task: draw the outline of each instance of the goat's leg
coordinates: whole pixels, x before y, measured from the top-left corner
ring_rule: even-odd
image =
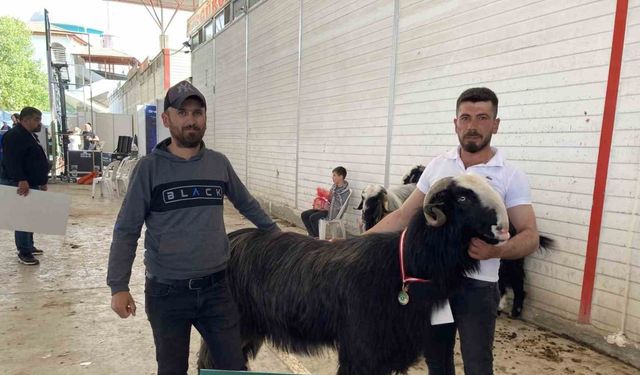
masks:
[[[374,337],[364,330],[356,328],[356,324],[347,324],[347,327],[341,327],[342,331],[337,343],[338,353],[338,364],[337,375],[391,375],[391,371],[388,370],[388,361],[386,357],[373,349],[381,346]]]
[[[391,372],[386,372],[379,369],[384,366],[381,362],[379,367],[371,362],[365,366],[362,365],[362,363],[353,362],[346,360],[342,354],[339,354],[339,361],[338,368],[336,374],[339,375],[391,375]]]
[[[215,364],[213,359],[210,353],[208,346],[202,338],[200,348],[198,353],[198,357],[197,364],[198,370],[203,369],[216,369]],[[245,360],[245,363],[248,365],[249,358],[254,358],[257,354],[263,343],[263,340],[258,339],[254,340],[244,340],[242,349]]]
[[[209,354],[209,350],[208,346],[205,341],[201,338],[201,345],[198,353],[198,357],[197,364],[198,370],[203,369],[215,369],[214,365],[213,360]]]
[[[507,291],[507,287],[506,282],[503,275],[501,275],[498,284],[501,298],[500,299],[498,307],[498,314],[499,316],[504,309],[505,309],[507,301],[507,297],[506,295]]]
[[[524,278],[518,278],[517,280],[513,280],[512,287],[514,294],[513,304],[511,314],[511,318],[517,318],[521,315],[523,307],[523,302],[526,296],[526,292],[524,290]]]

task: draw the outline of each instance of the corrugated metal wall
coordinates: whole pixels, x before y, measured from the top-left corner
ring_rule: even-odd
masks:
[[[500,130],[491,143],[501,148],[512,162],[522,168],[529,175],[540,231],[561,238],[558,248],[550,255],[533,254],[528,263],[529,303],[565,318],[575,318],[578,312],[595,169],[609,59],[614,7],[612,3],[600,2],[583,5],[583,1],[547,2],[542,3],[479,1],[466,12],[448,3],[421,1],[401,8],[401,18],[392,165],[398,159],[425,157],[424,162],[457,144],[452,122],[456,97],[466,88],[472,86],[489,86],[497,92],[501,102],[499,114],[502,120]],[[580,201],[580,205],[570,205],[570,201]]]
[[[169,62],[170,70],[170,85],[173,85],[183,80],[187,79],[191,77],[191,57],[183,52],[170,51],[170,64]]]
[[[215,128],[213,133],[214,141],[213,148],[223,153],[232,161],[235,171],[243,181],[247,181],[246,165],[247,159],[247,136],[248,132],[247,125],[246,70],[246,17],[244,17],[218,35],[215,40],[215,92],[214,115]]]
[[[269,197],[276,204],[289,207],[294,206],[296,202],[290,198],[295,197],[296,179],[296,162],[297,142],[298,75],[298,40],[300,1],[296,0],[281,0],[271,2],[259,7],[249,15],[248,82],[248,176],[247,183],[254,189]]]
[[[264,1],[215,37],[215,77],[203,80],[216,86],[214,147],[227,154],[252,193],[273,203],[301,210],[309,208],[317,186],[329,186],[331,168],[344,164],[355,192],[351,207],[356,206],[358,193],[367,183],[399,184],[401,176],[414,164],[426,162],[457,144],[453,123],[456,97],[466,88],[479,85],[491,87],[499,94],[501,126],[492,143],[503,150],[510,161],[529,175],[540,231],[557,240],[557,247],[547,254],[535,254],[527,260],[527,315],[576,320],[578,312],[611,46],[616,1],[532,1],[480,0],[472,1],[364,0],[330,1]],[[624,61],[592,312],[592,325],[606,333],[620,330],[621,314],[626,309],[626,333],[631,339],[640,340],[640,220],[632,226],[640,168],[640,0],[630,1]],[[356,211],[349,209],[346,216],[353,231]],[[626,275],[630,274],[629,299],[625,293]],[[205,45],[193,51],[194,59],[204,50]],[[248,51],[248,67],[245,60],[245,47]]]
[[[611,331],[616,331],[620,329],[623,311],[625,311],[625,330],[637,341],[640,331],[640,200],[640,111],[640,0],[630,1],[626,33],[615,127],[605,204],[605,208],[596,275],[592,314],[593,324]],[[596,127],[600,119],[595,119]],[[626,298],[627,286],[629,298]]]
[[[135,115],[137,110],[137,106],[145,104],[155,105],[157,99],[163,99],[165,91],[164,86],[164,54],[161,52],[150,61],[148,66],[144,71],[138,70],[120,87],[109,97],[110,105],[110,111],[113,113],[123,113]],[[174,84],[191,76],[191,57],[181,52],[169,51],[170,55],[170,62],[169,67],[171,84]]]
[[[373,1],[346,1],[341,3],[340,12],[336,14],[336,4],[328,1],[304,1],[303,10],[299,137],[298,209],[310,208],[318,186],[331,185],[331,170],[340,164],[347,169],[347,179],[355,193],[354,202],[367,183],[384,183],[387,121],[392,44],[394,0]],[[358,203],[353,203],[346,212],[346,218],[355,232],[355,217],[358,212],[352,209]]]
[[[212,39],[199,46],[198,52],[193,54],[193,59],[191,64],[192,68],[192,81],[204,95],[207,102],[207,130],[204,141],[209,148],[214,146],[215,123],[214,125],[215,114],[214,110],[215,106],[215,61],[214,57],[215,39]]]

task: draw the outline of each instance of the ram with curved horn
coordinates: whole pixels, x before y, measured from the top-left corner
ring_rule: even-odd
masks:
[[[500,198],[483,177],[463,175],[438,182],[425,197],[424,210],[415,214],[406,230],[400,233],[377,233],[334,242],[321,241],[295,233],[271,233],[253,229],[244,229],[229,234],[232,249],[227,271],[229,286],[240,311],[240,323],[245,355],[249,358],[255,355],[265,340],[288,352],[315,354],[328,347],[338,350],[338,375],[383,375],[406,372],[420,357],[427,345],[439,345],[427,341],[431,329],[430,318],[432,308],[441,303],[459,287],[466,272],[476,269],[479,263],[468,255],[469,243],[474,236],[498,242],[509,239],[507,212]],[[199,362],[200,368],[215,368],[209,357],[207,346],[202,344]]]
[[[371,228],[391,212],[400,208],[404,202],[416,188],[418,182],[425,169],[424,165],[415,165],[408,173],[403,176],[403,184],[388,189],[380,185],[374,184],[370,184],[365,187],[361,194],[361,200],[359,204],[355,209],[362,210],[359,225],[363,232]]]

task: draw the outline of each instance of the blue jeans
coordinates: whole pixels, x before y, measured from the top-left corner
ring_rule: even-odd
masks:
[[[29,232],[15,231],[15,241],[16,247],[19,253],[26,256],[31,255],[34,248],[33,233]],[[0,184],[10,186],[18,187],[18,181],[5,179],[0,179]],[[39,191],[39,186],[30,186],[30,189],[38,189]]]
[[[238,310],[229,290],[224,272],[213,274],[212,280],[203,285],[199,282],[191,283],[181,282],[171,285],[169,280],[153,279],[147,277],[145,285],[145,310],[152,329],[156,348],[156,357],[158,365],[158,375],[186,375],[188,368],[190,334],[192,325],[198,330],[209,347],[211,358],[217,369],[234,370],[246,370],[246,360],[242,352]]]
[[[500,297],[497,283],[489,282],[466,278],[461,289],[449,299],[455,323],[433,326],[432,335],[425,349],[425,357],[429,371],[428,375],[455,375],[454,352],[456,329],[459,333],[465,375],[493,375],[493,345],[498,306]]]

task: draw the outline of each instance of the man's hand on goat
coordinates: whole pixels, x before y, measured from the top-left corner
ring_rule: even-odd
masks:
[[[468,252],[470,257],[474,259],[480,260],[484,260],[494,258],[501,258],[502,252],[503,249],[499,246],[489,244],[478,238],[473,238],[471,241]]]

